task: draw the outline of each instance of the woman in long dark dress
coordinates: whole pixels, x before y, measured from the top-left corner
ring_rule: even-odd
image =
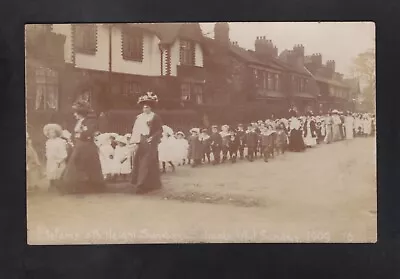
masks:
[[[132,131],[131,142],[134,147],[134,155],[133,162],[132,179],[131,183],[135,185],[136,193],[141,194],[162,188],[160,175],[159,162],[158,147],[162,134],[162,122],[160,117],[152,111],[152,107],[158,102],[157,96],[151,92],[148,92],[147,94],[139,98],[138,103],[139,104],[143,105],[143,113],[139,114],[136,119]]]
[[[291,151],[300,152],[305,150],[305,146],[304,141],[302,135],[302,129],[301,124],[297,117],[296,116],[296,112],[293,110],[290,111],[291,115],[289,127],[289,148]]]
[[[97,122],[95,118],[89,115],[91,111],[89,104],[84,102],[76,102],[73,107],[75,117],[77,121],[73,134],[74,146],[71,155],[68,160],[66,168],[61,179],[60,190],[64,193],[96,193],[104,191],[106,188],[102,173],[100,161],[97,147],[94,141],[94,135],[97,130]]]

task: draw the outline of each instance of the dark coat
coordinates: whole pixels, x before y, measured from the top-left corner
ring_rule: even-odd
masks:
[[[210,137],[210,145],[212,150],[218,149],[222,148],[222,138],[220,134],[218,133],[212,133],[212,135]]]
[[[315,121],[311,120],[310,123],[310,128],[312,135],[312,136],[314,139],[317,135],[317,130],[316,126]],[[308,120],[306,120],[304,126],[304,137],[307,137],[308,133],[307,124],[308,126]]]
[[[136,185],[138,192],[144,192],[152,190],[161,188],[161,181],[159,165],[158,146],[160,142],[162,135],[162,120],[156,113],[152,120],[147,123],[150,129],[148,137],[142,136],[137,150],[134,155],[133,162],[133,168],[132,173],[131,184]]]
[[[192,160],[199,160],[203,158],[204,152],[204,147],[202,141],[201,142],[198,136],[191,136],[188,141],[189,145],[188,158]]]
[[[257,146],[258,140],[258,136],[256,132],[246,132],[245,140],[246,142],[247,147],[254,148]]]

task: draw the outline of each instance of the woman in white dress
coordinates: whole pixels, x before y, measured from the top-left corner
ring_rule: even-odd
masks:
[[[349,140],[353,139],[354,135],[353,136],[354,128],[354,119],[351,113],[347,112],[346,114],[345,121],[345,129],[346,139]]]
[[[370,117],[366,114],[365,114],[363,118],[363,131],[365,136],[369,136],[371,134],[372,130],[372,122]]]
[[[317,145],[316,138],[317,137],[316,130],[316,126],[315,121],[312,117],[312,113],[308,113],[307,117],[304,123],[304,127],[303,136],[304,142],[307,147],[312,147]]]

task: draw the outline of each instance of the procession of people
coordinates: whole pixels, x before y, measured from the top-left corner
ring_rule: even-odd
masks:
[[[299,115],[295,109],[289,110],[290,118],[259,120],[246,125],[239,123],[235,126],[221,125],[223,126],[212,125],[210,130],[205,127],[193,127],[188,134],[183,131],[174,132],[172,128],[163,124],[161,118],[153,110],[158,101],[158,96],[151,92],[139,97],[138,104],[142,106],[142,113],[137,116],[133,124],[132,132],[124,135],[113,133],[99,133],[95,118],[89,105],[82,101],[75,103],[73,107],[76,125],[72,134],[57,124],[51,123],[44,126],[43,131],[48,139],[46,143],[46,175],[49,182],[49,190],[66,194],[83,193],[97,193],[107,191],[111,183],[129,182],[128,192],[143,194],[162,188],[161,176],[169,167],[173,172],[184,166],[198,167],[204,164],[217,165],[229,162],[233,164],[240,160],[247,160],[252,163],[259,158],[266,162],[287,151],[302,152],[321,144],[330,144],[334,142],[372,135],[375,129],[375,116],[367,113],[356,113],[332,110],[325,115],[315,115],[310,111],[305,115]],[[30,142],[28,134],[27,161],[28,169],[31,173],[28,178],[32,177],[32,171],[37,172],[40,165],[38,157]]]

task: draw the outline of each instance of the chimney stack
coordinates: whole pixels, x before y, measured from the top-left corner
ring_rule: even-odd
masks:
[[[267,60],[271,57],[277,57],[278,55],[278,50],[274,45],[272,41],[273,40],[268,40],[267,41],[266,36],[257,36],[257,38],[255,41],[255,52],[258,57],[262,60]]]
[[[228,46],[230,41],[229,34],[229,23],[225,22],[216,22],[214,26],[214,39],[222,45]]]

